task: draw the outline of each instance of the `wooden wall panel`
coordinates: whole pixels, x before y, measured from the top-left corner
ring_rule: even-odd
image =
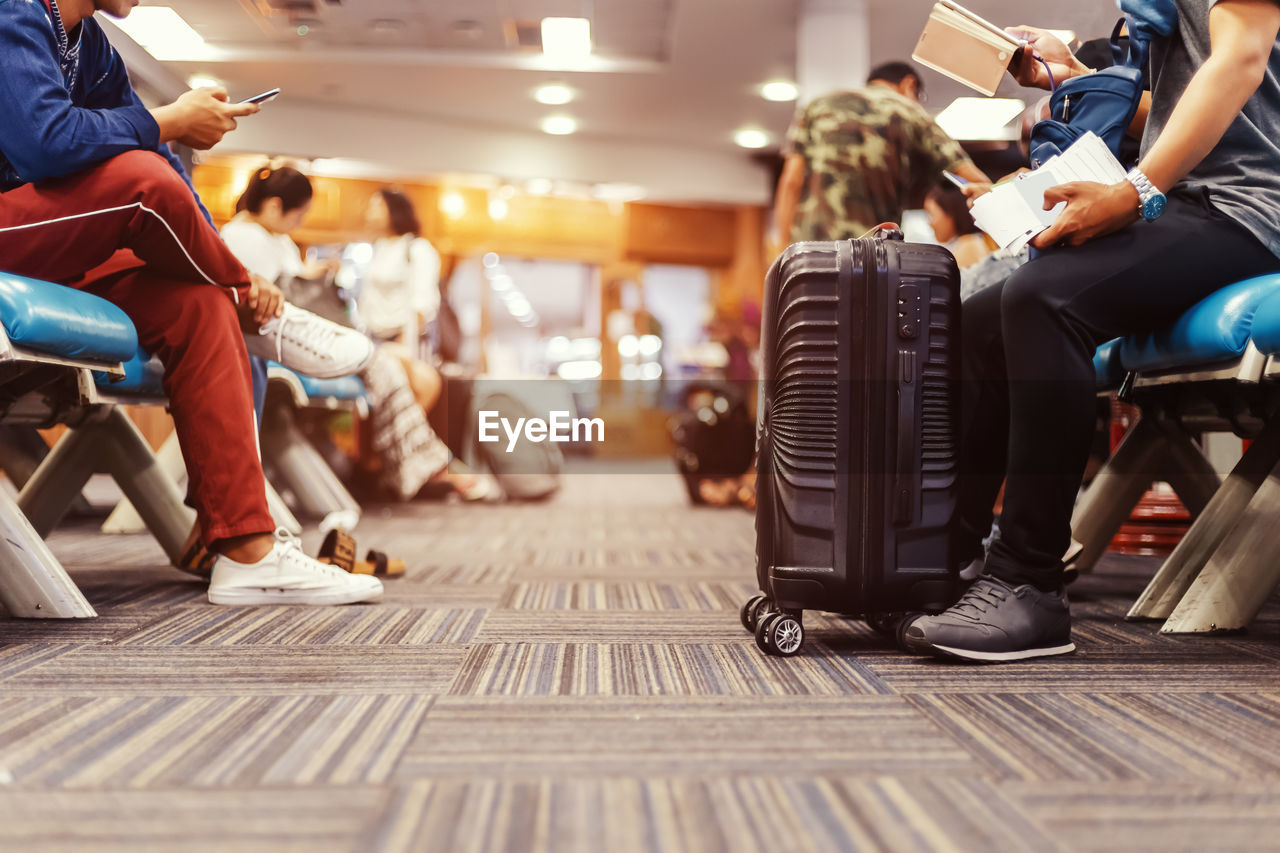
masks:
[[[698,207],[681,207],[665,205],[634,203],[626,207],[624,255],[625,259],[650,263],[663,263],[725,268],[733,262],[735,250],[736,222],[734,208]]]

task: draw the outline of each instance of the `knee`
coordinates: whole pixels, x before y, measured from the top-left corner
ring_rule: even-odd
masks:
[[[1032,271],[1025,266],[1013,274],[1006,282],[1000,295],[999,311],[1002,324],[1007,327],[1010,322],[1019,323],[1035,322],[1047,313],[1052,313],[1055,309],[1051,296],[1053,289],[1041,276],[1025,274]]]
[[[234,339],[242,336],[235,306],[229,293],[223,288],[205,284],[195,284],[183,287],[173,327],[187,338],[195,338],[207,343],[222,339]]]
[[[113,183],[119,186],[121,196],[136,199],[153,206],[164,206],[173,201],[192,202],[191,192],[180,175],[164,157],[154,151],[134,150],[118,155],[102,165]]]

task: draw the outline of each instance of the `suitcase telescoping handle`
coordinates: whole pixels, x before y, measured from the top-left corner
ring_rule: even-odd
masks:
[[[920,338],[922,295],[918,285],[905,283],[898,286],[896,332],[899,340],[898,357],[895,475],[893,517],[896,524],[909,524],[914,520],[918,433],[917,392],[917,375],[918,367],[916,350],[911,344]]]

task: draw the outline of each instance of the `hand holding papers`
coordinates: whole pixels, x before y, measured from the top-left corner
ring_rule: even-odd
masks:
[[[1018,251],[1055,221],[1066,203],[1061,203],[1048,211],[1043,210],[1045,190],[1067,183],[1081,181],[1111,185],[1125,180],[1125,170],[1099,137],[1089,131],[1062,154],[1053,157],[1037,169],[996,185],[990,192],[978,198],[973,204],[972,211],[976,224],[1003,248]]]
[[[950,0],[940,0],[933,9],[911,58],[988,96],[994,95],[1005,73],[1023,43],[994,25]]]

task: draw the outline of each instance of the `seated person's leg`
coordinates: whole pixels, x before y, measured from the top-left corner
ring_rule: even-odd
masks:
[[[1276,269],[1280,262],[1244,228],[1210,209],[1201,196],[1174,196],[1164,216],[1154,222],[1142,222],[1074,249],[1056,249],[1016,271],[1000,292],[1000,323],[1010,410],[1010,430],[1006,488],[999,535],[988,554],[987,572],[954,607],[938,616],[917,618],[905,635],[912,648],[974,659],[1010,660],[1072,651],[1060,560],[1070,541],[1070,517],[1090,451],[1094,419],[1095,378],[1091,355],[1098,344],[1113,337],[1163,327],[1208,294],[1231,282]]]
[[[373,599],[381,594],[381,584],[374,578],[352,575],[304,556],[292,537],[273,536],[274,522],[268,509],[257,441],[249,363],[233,303],[223,289],[175,281],[154,275],[148,267],[135,266],[85,281],[81,286],[118,304],[133,320],[143,348],[156,354],[165,365],[164,385],[187,467],[202,534],[210,549],[221,555],[215,563],[209,596],[215,603],[242,604],[291,603],[334,604]]]

